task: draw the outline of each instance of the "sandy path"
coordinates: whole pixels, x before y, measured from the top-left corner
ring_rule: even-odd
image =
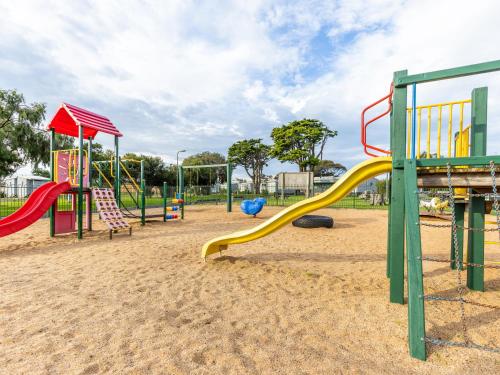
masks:
[[[407,306],[388,304],[388,282],[385,276],[386,212],[362,210],[320,210],[334,217],[335,229],[304,230],[290,226],[266,238],[247,244],[236,246],[205,263],[199,257],[202,243],[217,235],[252,226],[276,212],[280,208],[266,208],[261,219],[251,219],[238,212],[226,214],[223,207],[200,207],[188,207],[185,222],[153,223],[135,229],[133,236],[116,236],[113,241],[108,241],[104,232],[96,231],[80,242],[69,236],[52,239],[48,237],[48,220],[42,220],[30,228],[0,241],[0,374],[92,374],[96,373],[139,374],[319,374],[348,373],[471,374],[500,372],[500,355],[458,348],[431,347],[429,361],[421,362],[410,358],[407,351]],[[458,305],[449,303],[427,303],[427,334],[449,340],[461,340]],[[500,346],[500,311],[477,307],[467,309],[470,336],[476,343]],[[444,264],[425,264],[426,293],[450,294],[454,292],[455,277]],[[447,257],[449,249],[448,230],[423,228],[425,254]],[[499,305],[500,270],[486,270],[486,293],[469,293],[474,300]],[[487,258],[500,261],[500,252],[490,246]]]

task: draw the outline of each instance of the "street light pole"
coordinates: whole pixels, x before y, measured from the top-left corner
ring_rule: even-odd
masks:
[[[177,150],[176,163],[176,174],[177,172],[176,181],[176,191],[179,192],[179,154],[183,152],[186,152],[186,150],[179,150],[178,152]]]

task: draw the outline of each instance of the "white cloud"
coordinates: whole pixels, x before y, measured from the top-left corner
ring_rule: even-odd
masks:
[[[30,100],[47,101],[50,114],[63,99],[99,111],[113,119],[124,133],[123,150],[150,152],[170,160],[177,149],[186,148],[193,152],[209,149],[223,153],[232,142],[247,137],[268,137],[273,126],[301,117],[318,118],[339,132],[339,136],[327,146],[326,156],[349,165],[364,157],[359,142],[359,115],[362,108],[387,92],[394,71],[407,67],[412,74],[499,58],[495,37],[500,31],[497,16],[500,12],[500,3],[493,1],[397,1],[383,0],[361,1],[220,1],[215,2],[183,1],[21,1],[0,3],[3,20],[0,26],[2,55],[0,59],[0,85],[25,92]],[[467,98],[472,87],[490,85],[489,128],[489,151],[496,154],[500,149],[500,110],[493,104],[500,99],[500,73],[419,86],[419,103]],[[388,126],[386,122],[372,127],[369,140],[382,146],[388,142]],[[310,73],[318,55],[326,56],[321,70]],[[327,39],[319,48],[313,40],[319,35]]]

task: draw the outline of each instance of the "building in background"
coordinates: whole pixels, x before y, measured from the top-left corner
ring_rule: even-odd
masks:
[[[45,177],[33,175],[13,175],[4,179],[0,186],[0,192],[3,196],[8,197],[24,197],[29,196],[32,192],[45,183],[50,181],[50,179]]]

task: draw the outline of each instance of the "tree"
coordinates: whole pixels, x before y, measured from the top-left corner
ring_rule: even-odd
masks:
[[[10,175],[23,165],[31,163],[36,170],[41,165],[48,165],[50,159],[49,144],[49,134],[43,130],[43,121],[45,118],[45,104],[41,103],[35,103],[27,104],[24,99],[23,95],[14,90],[0,90],[0,178]],[[57,148],[69,148],[73,147],[73,139],[66,136],[56,135],[56,144]]]
[[[305,119],[301,120],[297,120],[273,129],[271,134],[274,144],[271,151],[271,156],[276,158],[282,162],[291,162],[297,164],[301,172],[308,171],[312,171],[322,158],[325,145],[328,139],[337,136],[337,131],[331,130],[319,120],[313,119]]]
[[[172,165],[166,165],[163,160],[159,157],[150,156],[142,154],[138,155],[134,153],[127,153],[120,158],[126,160],[135,160],[137,161],[144,160],[144,177],[148,186],[156,186],[161,187],[165,181],[170,186],[174,186],[176,174],[175,169]],[[125,161],[124,163],[132,177],[139,183],[140,175],[140,163],[128,162]],[[122,174],[125,179],[126,175]]]
[[[260,186],[263,175],[263,169],[267,164],[270,159],[270,154],[271,147],[262,143],[262,139],[249,139],[236,142],[228,149],[228,160],[235,165],[238,165],[243,167],[248,175],[252,180],[255,193],[260,195]]]
[[[330,160],[320,160],[318,164],[314,168],[314,176],[327,176],[338,177],[346,172],[347,168],[343,165]]]
[[[204,186],[212,185],[216,181],[222,183],[226,181],[226,171],[224,167],[219,167],[213,168],[204,168],[192,170],[188,168],[185,172],[185,179],[193,185]],[[220,164],[226,164],[226,159],[222,154],[214,152],[205,151],[185,158],[182,163],[183,166],[207,165]]]
[[[35,176],[39,176],[47,178],[50,178],[50,171],[47,169],[45,169],[37,167],[32,169],[32,174]]]

